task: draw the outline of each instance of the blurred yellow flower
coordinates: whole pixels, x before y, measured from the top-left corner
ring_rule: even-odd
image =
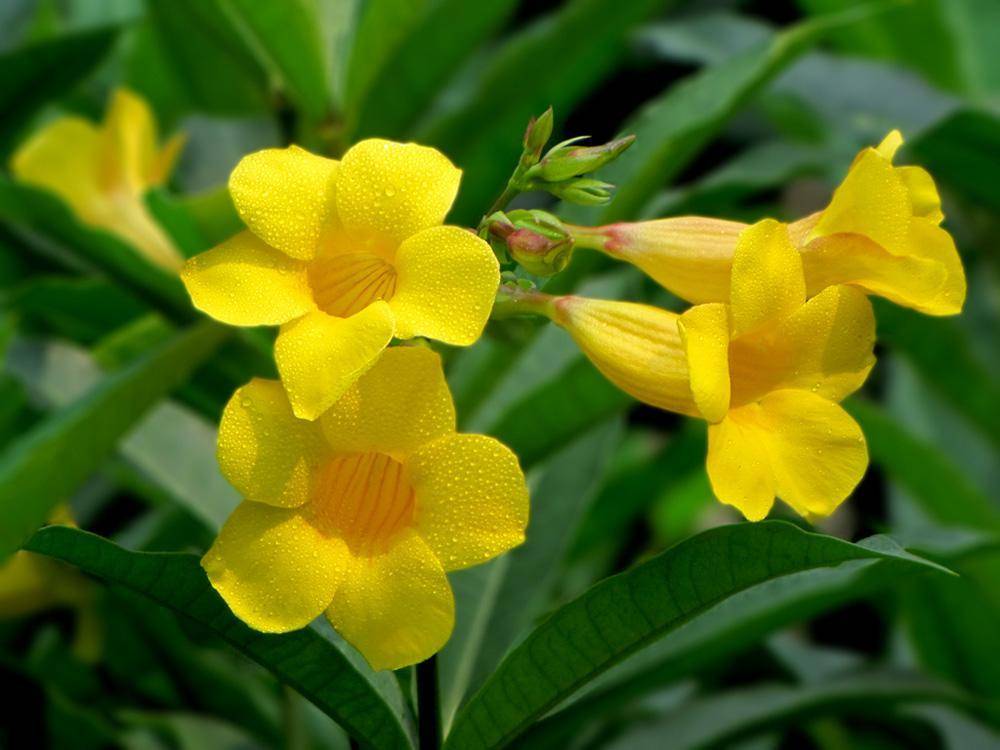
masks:
[[[83,660],[94,661],[99,655],[102,643],[101,627],[94,605],[94,590],[90,582],[74,568],[47,557],[22,550],[17,552],[0,565],[0,620],[14,619],[61,607],[72,609],[76,616],[76,629],[73,645],[73,652]],[[75,526],[66,506],[59,506],[47,522]]]
[[[549,316],[566,330],[605,376],[636,399],[659,407],[709,421],[708,473],[716,496],[754,521],[766,517],[777,495],[803,516],[828,516],[859,482],[867,466],[867,448],[860,428],[837,403],[862,385],[873,365],[874,319],[870,303],[860,290],[846,285],[830,286],[807,301],[801,256],[791,242],[787,226],[767,219],[742,231],[734,253],[728,303],[705,303],[679,315],[645,305],[570,297],[553,298],[546,306]]]
[[[160,149],[153,115],[145,100],[128,90],[118,89],[113,95],[103,123],[96,125],[78,116],[65,116],[52,121],[26,140],[12,157],[11,170],[18,180],[50,190],[66,202],[82,221],[121,237],[151,260],[167,270],[178,271],[184,258],[147,209],[144,200],[146,191],[165,182],[183,145],[183,135],[175,135]]]
[[[893,167],[892,158],[903,140],[898,131],[891,132],[877,148],[866,148],[859,154],[826,209],[793,223],[789,228],[792,240],[801,253],[808,295],[813,296],[830,285],[849,284],[934,316],[959,314],[966,295],[966,279],[952,236],[938,225],[943,221],[939,196],[930,174],[916,166]],[[573,227],[579,245],[598,249],[637,266],[667,289],[692,303],[721,302],[728,300],[731,265],[738,238],[747,225],[729,220],[695,217],[678,217],[645,222],[622,223],[595,228]]]
[[[454,624],[454,603],[446,572],[479,564],[522,543],[528,518],[528,495],[524,477],[514,453],[489,436],[455,433],[455,412],[438,355],[422,347],[390,347],[318,422],[297,419],[279,382],[257,379],[238,390],[226,407],[220,427],[218,456],[222,472],[246,499],[230,516],[202,563],[212,583],[238,617],[259,631],[282,632],[304,627],[323,611],[336,630],[363,654],[374,669],[394,669],[424,660],[444,646]]]
[[[375,360],[391,339],[424,336],[455,345],[470,345],[480,336],[490,312],[499,280],[499,265],[489,246],[469,230],[441,225],[457,193],[461,172],[434,148],[373,139],[355,144],[338,163],[294,147],[261,151],[243,158],[230,177],[230,189],[236,207],[249,230],[188,261],[181,275],[196,307],[220,321],[239,326],[282,325],[275,347],[276,363],[296,416],[313,420],[334,403]]]

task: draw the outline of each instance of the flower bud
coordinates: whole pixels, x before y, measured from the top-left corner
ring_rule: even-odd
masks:
[[[589,178],[580,178],[561,183],[544,184],[545,189],[557,197],[572,203],[588,206],[603,205],[610,201],[611,196],[612,184]]]
[[[553,128],[553,111],[551,106],[537,118],[532,117],[528,124],[523,138],[524,152],[532,158],[532,163],[537,162],[545,145],[551,136]]]
[[[498,215],[489,225],[490,233],[503,239],[512,258],[528,272],[538,276],[551,276],[563,270],[568,264],[572,256],[573,244],[572,238],[557,217],[540,210],[516,210],[504,215]]]
[[[578,138],[563,142],[552,148],[540,162],[528,172],[528,177],[549,182],[560,182],[593,172],[614,160],[631,145],[635,138],[634,134],[595,146],[574,146]]]

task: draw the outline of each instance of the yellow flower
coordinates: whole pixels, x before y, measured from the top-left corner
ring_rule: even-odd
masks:
[[[938,194],[931,176],[919,166],[894,167],[891,160],[903,139],[895,130],[876,148],[863,149],[824,210],[790,224],[791,239],[801,253],[808,295],[813,296],[830,285],[849,284],[934,316],[960,313],[966,293],[966,281],[961,261],[951,236],[939,226],[943,218]],[[700,217],[678,217],[645,222],[618,224],[595,228],[573,227],[579,245],[597,249],[636,265],[671,292],[693,303],[720,302],[728,300],[730,273],[737,240],[746,226],[738,222]]]
[[[870,303],[860,290],[846,285],[830,286],[807,301],[802,261],[785,225],[767,219],[742,231],[733,254],[729,302],[700,304],[679,315],[645,305],[570,297],[551,299],[545,308],[555,322],[568,330],[588,358],[616,385],[642,402],[691,416],[701,416],[709,422],[708,472],[716,496],[754,521],[766,517],[777,495],[803,516],[830,515],[861,479],[867,465],[867,449],[859,426],[837,403],[861,386],[873,365],[874,319]]]
[[[184,261],[180,253],[146,208],[144,197],[145,191],[166,182],[185,139],[180,135],[173,136],[161,149],[158,144],[156,123],[147,103],[134,93],[120,88],[114,93],[103,123],[96,125],[78,116],[67,116],[56,119],[28,138],[11,159],[11,169],[17,179],[49,190],[66,202],[81,220],[118,236],[163,268],[176,272]]]
[[[222,472],[246,499],[232,514],[202,562],[213,585],[237,616],[257,631],[284,632],[303,627],[324,611],[334,628],[377,669],[393,669],[421,661],[439,650],[450,636],[454,619],[453,596],[445,573],[484,562],[522,543],[528,516],[528,497],[524,477],[514,454],[492,437],[456,433],[454,408],[438,355],[423,347],[393,347],[384,352],[375,365],[349,388],[342,398],[316,422],[297,419],[279,382],[257,379],[238,390],[226,407],[220,426],[218,455]]]
[[[181,274],[196,307],[220,321],[239,326],[282,325],[274,350],[278,368],[296,416],[315,420],[374,362],[392,338],[424,336],[454,345],[469,345],[479,337],[487,321],[499,280],[498,262],[487,244],[471,232],[452,226],[440,226],[456,195],[461,174],[440,152],[427,147],[373,139],[357,143],[339,162],[311,154],[297,147],[259,151],[242,159],[230,177],[230,190],[240,215],[249,229],[188,262]]]
[[[101,627],[94,603],[94,591],[90,582],[75,569],[44,556],[25,551],[19,551],[0,565],[0,619],[15,619],[62,606],[74,610],[76,617],[76,631],[73,644],[74,653],[83,660],[92,661],[98,657],[101,647]],[[66,506],[60,506],[51,515],[47,522],[75,526]]]

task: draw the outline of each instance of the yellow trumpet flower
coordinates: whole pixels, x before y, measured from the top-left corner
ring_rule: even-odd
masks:
[[[384,352],[373,367],[347,390],[341,399],[317,421],[296,419],[286,394],[278,382],[256,379],[236,392],[226,408],[220,425],[218,455],[222,472],[244,497],[201,562],[213,585],[237,616],[256,630],[282,633],[303,627],[324,611],[332,626],[377,669],[395,669],[424,660],[444,646],[454,625],[454,599],[445,573],[484,562],[522,543],[528,518],[528,492],[515,454],[491,437],[456,433],[454,408],[438,355],[423,347],[393,347]]]
[[[751,521],[766,517],[777,495],[803,516],[827,516],[851,493],[867,467],[867,448],[860,428],[837,403],[862,385],[873,365],[874,319],[870,303],[861,290],[845,285],[830,286],[808,300],[801,256],[791,242],[787,226],[767,219],[742,231],[733,255],[728,302],[699,304],[681,315],[645,305],[568,296],[536,300],[531,304],[568,331],[584,353],[610,381],[643,403],[709,421],[708,473],[717,499],[738,508]]]
[[[235,169],[228,184],[238,212],[249,229],[187,262],[181,274],[195,306],[217,320],[238,326],[281,325],[274,354],[295,415],[312,420],[333,404],[376,359],[393,338],[424,336],[454,345],[469,345],[479,337],[488,318],[499,280],[499,264],[486,242],[467,230],[441,224],[457,193],[461,172],[433,148],[374,139],[353,145],[339,162],[312,154],[297,147],[264,150],[245,157]]]
[[[147,103],[139,96],[125,89],[118,89],[112,96],[104,121],[98,126],[79,116],[60,117],[45,126],[26,140],[11,158],[11,169],[17,179],[53,192],[69,205],[82,221],[120,237],[161,267],[176,273],[184,258],[145,206],[144,195],[150,188],[163,184],[172,170],[185,139],[178,133],[159,148],[155,119]]]
[[[791,224],[788,231],[801,256],[809,297],[834,284],[848,284],[931,315],[952,315],[960,313],[966,295],[966,279],[952,236],[939,226],[943,218],[940,201],[933,179],[924,169],[914,166],[893,167],[892,158],[903,141],[899,131],[892,131],[877,148],[867,148],[860,152],[827,208]],[[594,228],[572,227],[578,246],[594,248],[633,264],[670,291],[693,303],[723,302],[728,299],[731,267],[737,242],[746,225],[735,221],[700,217],[676,217],[645,222],[623,223]]]

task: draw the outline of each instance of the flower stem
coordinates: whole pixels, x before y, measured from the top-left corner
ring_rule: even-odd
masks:
[[[416,670],[417,706],[418,720],[419,750],[439,750],[442,741],[437,659],[435,655],[417,665]]]

